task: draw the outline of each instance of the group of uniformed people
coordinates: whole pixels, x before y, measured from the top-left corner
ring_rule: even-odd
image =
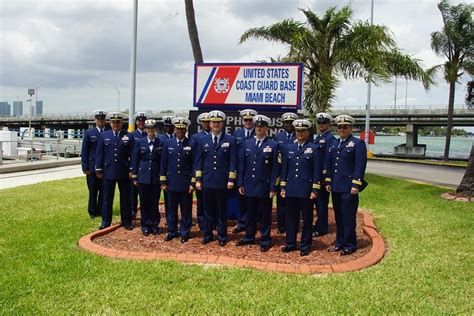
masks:
[[[358,206],[358,194],[368,184],[363,180],[368,156],[365,143],[351,134],[355,120],[346,114],[333,118],[327,113],[317,113],[317,136],[312,137],[312,123],[289,112],[282,115],[283,130],[270,138],[271,119],[250,109],[240,111],[244,126],[230,135],[224,132],[225,113],[216,110],[200,114],[197,119],[200,130],[188,138],[187,131],[191,122],[185,117],[164,117],[165,134],[156,134],[157,122],[141,112],[135,115],[136,130],[130,134],[122,130],[123,115],[118,112],[109,113],[110,129],[104,132],[106,111],[95,111],[96,126],[85,132],[82,148],[82,169],[86,175],[89,192],[88,212],[91,217],[102,216],[101,230],[111,225],[113,201],[116,183],[120,191],[120,210],[122,226],[129,230],[133,229],[132,221],[136,215],[139,195],[141,218],[141,229],[144,236],[159,234],[160,217],[158,203],[163,190],[167,228],[166,241],[179,237],[182,243],[189,241],[192,224],[192,194],[196,190],[197,208],[197,223],[203,236],[202,244],[213,242],[215,229],[219,245],[225,246],[227,242],[228,196],[238,194],[239,214],[237,225],[232,229],[233,233],[245,232],[235,245],[240,246],[256,243],[256,229],[260,226],[260,251],[265,252],[271,248],[272,203],[277,196],[277,233],[286,235],[286,244],[281,250],[285,252],[297,251],[297,234],[302,220],[300,256],[308,256],[314,238],[328,233],[328,203],[331,194],[337,228],[335,245],[327,250],[347,255],[356,251],[356,214]],[[339,138],[335,138],[331,133],[331,122],[336,122]],[[313,226],[314,206],[317,212],[317,219]]]

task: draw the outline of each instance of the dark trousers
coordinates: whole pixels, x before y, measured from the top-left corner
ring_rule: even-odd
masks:
[[[246,215],[247,221],[245,227],[245,234],[244,241],[254,241],[257,228],[257,221],[260,221],[260,232],[261,236],[260,245],[268,248],[271,244],[271,234],[270,236],[271,228],[272,200],[268,197],[245,197],[247,214]]]
[[[286,210],[285,215],[286,225],[286,245],[290,247],[297,247],[297,236],[300,220],[300,213],[302,214],[303,226],[301,237],[301,251],[310,250],[312,242],[312,234],[313,212],[313,201],[308,198],[286,197]]]
[[[202,190],[196,190],[197,208],[197,221],[199,228],[201,232],[204,231],[204,208],[203,204],[204,204],[203,198],[203,194]]]
[[[133,185],[133,181],[131,182],[130,197],[130,206],[132,214],[133,215],[137,213],[138,204],[138,200],[139,190],[137,186]],[[141,204],[141,201],[140,202]]]
[[[219,241],[227,241],[227,207],[228,191],[226,188],[220,189],[209,189],[203,188],[204,208],[205,227],[204,234],[204,240],[213,240],[212,230],[215,222],[217,225],[218,237]]]
[[[99,216],[102,214],[103,196],[102,187],[103,183],[102,179],[97,178],[96,173],[92,173],[86,176],[86,180],[88,188],[89,193],[88,204],[88,211],[89,215],[94,216]]]
[[[164,194],[168,194],[169,208],[167,219],[167,225],[168,235],[177,236],[178,220],[178,206],[181,212],[180,229],[180,237],[189,237],[192,224],[192,194],[187,191],[180,192],[176,191],[169,191]]]
[[[120,195],[120,209],[121,221],[123,225],[127,225],[131,224],[130,195],[130,179],[121,179],[119,180],[103,180],[103,193],[104,195],[103,200],[102,219],[102,223],[106,226],[110,225],[112,220],[112,212],[115,189],[116,184],[118,184]]]
[[[332,195],[333,206],[335,214],[336,226],[337,229],[336,234],[336,246],[349,250],[356,249],[357,245],[356,232],[356,215],[358,207],[359,199],[358,195],[353,195],[349,192],[333,192]]]
[[[140,198],[141,222],[141,228],[147,228],[158,227],[160,222],[160,215],[158,209],[158,204],[160,197],[161,192],[159,184],[142,184],[140,183],[138,187],[134,186],[139,189],[138,190]]]
[[[278,192],[277,197],[277,226],[280,231],[284,231],[285,229],[285,207],[286,207],[285,203],[285,199],[280,196],[280,192]]]
[[[245,196],[238,193],[237,192],[239,204],[239,210],[238,227],[241,228],[245,228],[247,221],[247,211],[246,200]]]
[[[315,224],[313,228],[313,230],[318,232],[321,234],[326,234],[328,231],[328,211],[329,197],[330,193],[324,189],[320,190],[320,191],[315,203],[317,212],[317,219]]]

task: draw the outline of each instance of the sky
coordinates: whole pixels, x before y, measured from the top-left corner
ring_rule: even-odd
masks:
[[[28,100],[27,89],[38,86],[38,100],[44,100],[44,113],[82,113],[100,109],[112,110],[129,108],[130,100],[130,59],[132,12],[132,0],[114,1],[104,0],[0,0],[0,101]],[[171,109],[178,111],[192,108],[194,62],[188,35],[183,0],[139,0],[138,22],[137,75],[136,109],[152,111]],[[287,46],[260,40],[251,40],[239,45],[240,35],[249,28],[268,25],[287,18],[305,20],[298,8],[308,8],[321,14],[331,6],[341,6],[350,3],[354,11],[354,20],[369,20],[371,0],[194,0],[197,24],[205,62],[252,62],[286,54]],[[437,8],[437,0],[375,0],[374,23],[386,25],[391,31],[399,46],[406,52],[422,60],[425,68],[444,62],[430,49],[430,34],[442,28],[441,16]],[[448,86],[440,75],[436,78],[438,85],[426,92],[420,82],[408,81],[407,98],[408,106],[445,105],[448,98]],[[361,80],[344,81],[337,89],[333,108],[365,106],[367,99],[367,85]],[[395,84],[391,82],[372,88],[372,107],[394,105]],[[455,104],[464,104],[465,84],[471,77],[463,76],[457,86]],[[404,79],[398,79],[397,105],[404,107],[406,83]]]

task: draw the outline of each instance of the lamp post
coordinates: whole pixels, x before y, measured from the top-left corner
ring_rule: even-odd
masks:
[[[367,94],[366,116],[365,123],[365,140],[367,147],[368,152],[370,156],[369,143],[370,123],[370,116],[371,96],[371,75],[369,72],[369,78]],[[371,17],[370,22],[372,26],[373,24],[374,8],[374,0],[372,0],[371,3]]]
[[[138,8],[138,0],[133,0],[133,8],[132,29],[131,52],[130,78],[130,103],[129,118],[128,131],[132,133],[135,129],[132,118],[135,111],[135,102],[136,80],[136,61],[137,39],[137,30]]]

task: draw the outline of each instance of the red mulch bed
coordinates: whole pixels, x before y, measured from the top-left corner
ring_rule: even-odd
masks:
[[[206,245],[201,245],[202,238],[197,225],[193,226],[190,240],[182,245],[178,237],[168,243],[164,241],[166,234],[164,208],[162,204],[160,210],[161,215],[160,234],[156,235],[142,236],[139,219],[134,223],[135,229],[128,231],[121,227],[108,234],[94,239],[94,243],[108,248],[146,253],[149,252],[185,254],[197,254],[221,256],[227,256],[232,258],[289,264],[293,263],[318,264],[334,264],[352,261],[367,254],[372,246],[370,238],[362,232],[363,217],[361,213],[357,215],[357,234],[358,250],[353,254],[346,256],[342,256],[338,253],[330,253],[326,250],[335,242],[335,229],[334,214],[331,208],[329,212],[329,233],[321,237],[313,238],[312,250],[309,256],[301,257],[299,251],[288,253],[281,252],[280,248],[284,245],[285,239],[284,235],[278,235],[275,223],[272,232],[272,246],[269,251],[264,253],[260,252],[258,243],[259,233],[257,233],[257,244],[239,247],[234,245],[245,233],[234,234],[230,231],[235,224],[233,220],[228,220],[228,244],[224,247],[219,246],[217,240]],[[276,223],[276,213],[272,222]],[[300,236],[298,233],[298,241]]]

